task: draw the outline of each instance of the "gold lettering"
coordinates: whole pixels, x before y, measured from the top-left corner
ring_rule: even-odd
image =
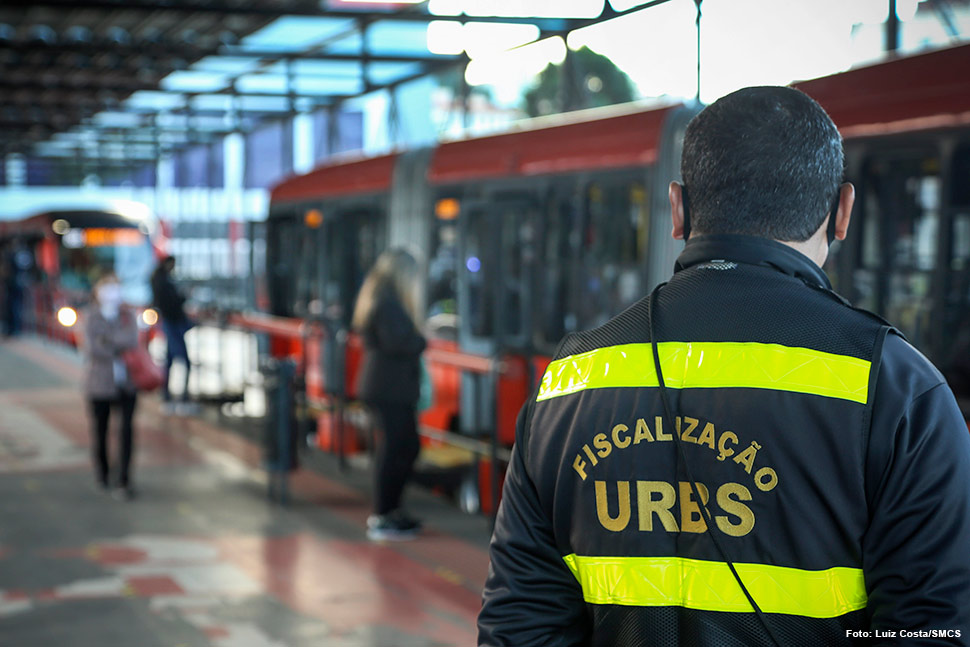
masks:
[[[664,433],[663,428],[663,421],[661,416],[655,417],[656,433],[656,439],[659,441],[672,441],[674,436],[669,432]]]
[[[661,481],[637,481],[637,502],[639,522],[639,531],[653,531],[653,514],[656,514],[664,528],[668,532],[678,532],[677,524],[674,516],[670,511],[676,502],[675,490],[671,484]],[[654,499],[653,494],[660,494],[660,499]]]
[[[612,450],[612,446],[607,439],[606,434],[602,433],[595,435],[592,442],[597,449],[597,453],[601,459],[608,457]]]
[[[585,481],[587,477],[586,470],[585,472],[586,462],[577,454],[573,463],[573,469],[580,475],[581,479]]]
[[[754,478],[756,486],[762,491],[766,492],[772,490],[778,483],[778,477],[775,471],[769,467],[761,467],[756,473]]]
[[[762,447],[756,442],[752,441],[751,445],[733,459],[735,463],[744,465],[746,473],[750,474],[754,463],[757,452]]]
[[[679,482],[680,498],[681,524],[681,531],[686,532],[701,533],[706,531],[707,525],[703,514],[693,496],[693,492],[690,482]],[[697,488],[702,500],[702,505],[707,505],[709,498],[709,492],[707,487],[701,483],[697,483]]]
[[[719,455],[718,455],[717,460],[722,461],[726,458],[731,456],[736,452],[732,449],[725,448],[729,438],[732,444],[737,445],[738,439],[737,435],[730,431],[726,431],[721,434],[718,444]]]
[[[595,467],[598,463],[598,459],[590,449],[588,445],[583,445],[582,449],[590,460],[591,464]]]
[[[699,420],[695,418],[684,417],[684,421],[688,424],[687,428],[681,436],[681,439],[686,442],[697,443],[697,439],[692,435],[699,423]]]
[[[628,436],[621,440],[619,433],[628,431],[628,427],[623,424],[617,424],[612,431],[612,437],[614,445],[619,449],[624,449],[630,445],[631,440]]]
[[[726,483],[719,487],[716,493],[717,506],[726,513],[735,516],[740,520],[736,523],[732,523],[727,516],[721,515],[715,516],[715,523],[722,532],[730,536],[740,537],[750,533],[755,524],[755,517],[751,509],[739,501],[750,501],[752,497],[749,490],[743,485],[736,483]]]
[[[654,442],[654,438],[646,422],[643,418],[637,420],[636,430],[633,442],[635,444],[639,444],[642,440],[646,440],[649,442]]]
[[[697,441],[697,444],[701,445],[705,445],[714,450],[715,429],[713,423],[708,422],[705,426],[700,436]]]
[[[630,481],[617,481],[617,489],[618,511],[616,517],[610,517],[606,481],[594,481],[595,495],[598,520],[605,529],[614,532],[619,532],[625,529],[629,522],[631,513],[630,496]]]

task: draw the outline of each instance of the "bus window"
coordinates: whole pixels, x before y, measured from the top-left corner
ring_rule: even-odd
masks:
[[[535,240],[535,209],[529,202],[506,200],[492,203],[487,206],[470,207],[462,225],[462,257],[464,284],[461,310],[462,328],[474,338],[501,339],[502,345],[519,346],[526,344],[530,312],[526,305],[531,303],[526,267],[533,259]],[[495,330],[500,321],[502,330]]]
[[[293,316],[295,294],[294,273],[296,269],[293,250],[298,248],[297,223],[295,217],[278,217],[269,222],[267,228],[268,240],[266,260],[271,314],[279,316]]]
[[[575,224],[575,210],[569,196],[559,196],[547,202],[547,214],[543,221],[544,229],[540,245],[542,260],[539,266],[539,288],[536,295],[537,304],[536,315],[537,320],[536,347],[542,352],[551,354],[565,334],[577,330],[577,321],[570,300],[574,262],[574,250],[578,247],[579,237]]]
[[[643,296],[644,266],[649,222],[649,209],[646,191],[640,182],[611,183],[592,184],[587,188],[585,222],[582,230],[581,251],[582,275],[578,287],[577,323],[580,330],[598,326]]]
[[[468,214],[463,247],[464,253],[463,264],[466,272],[468,297],[465,301],[465,307],[461,315],[466,322],[471,335],[475,337],[490,337],[493,333],[492,316],[494,291],[487,288],[493,284],[497,268],[488,253],[488,244],[493,225],[485,210],[475,209]]]
[[[328,220],[324,231],[325,265],[324,306],[339,311],[339,317],[345,325],[349,325],[357,295],[364,278],[373,266],[385,246],[385,217],[384,212],[376,209],[358,209],[339,213],[333,220]]]
[[[875,159],[870,165],[864,181],[866,191],[860,267],[853,281],[858,296],[857,305],[875,310],[901,329],[915,345],[928,352],[933,335],[930,326],[932,299],[931,282],[938,255],[937,243],[940,218],[940,190],[939,161],[934,157],[907,157]]]
[[[427,314],[429,318],[445,315],[456,315],[456,277],[458,257],[457,238],[457,226],[455,220],[436,219],[433,226],[431,251],[428,261],[428,286],[427,299],[428,309]]]
[[[105,271],[112,271],[117,275],[122,288],[123,300],[134,305],[148,305],[151,301],[150,277],[155,265],[154,253],[149,238],[135,229],[120,229],[74,228],[61,238],[59,265],[60,269],[59,281],[62,288],[72,292],[86,292]]]

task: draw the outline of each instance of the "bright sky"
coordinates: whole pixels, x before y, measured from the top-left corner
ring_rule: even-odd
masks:
[[[883,45],[878,25],[886,19],[887,0],[814,0],[807,2],[768,0],[703,0],[701,97],[706,103],[743,86],[762,84],[784,84],[844,70],[861,60],[877,58]],[[696,12],[693,0],[675,0],[570,34],[568,47],[588,47],[608,57],[629,74],[644,96],[693,97],[696,85]],[[427,32],[430,51],[453,53],[466,49],[472,59],[466,78],[471,85],[489,84],[500,103],[513,103],[521,90],[549,63],[562,62],[567,44],[557,37],[508,52],[495,52],[534,38],[535,30],[519,26],[510,31],[502,25],[433,23]],[[454,13],[459,7],[471,14],[484,3],[492,13],[500,13],[502,6],[514,4],[520,13],[535,6],[535,15],[596,15],[604,0],[539,0],[510,3],[493,0],[431,0],[431,12]],[[920,0],[897,0],[904,36]],[[618,10],[641,4],[643,0],[610,0]]]

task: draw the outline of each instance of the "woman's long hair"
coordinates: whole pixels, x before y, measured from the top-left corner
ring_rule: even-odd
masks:
[[[366,277],[359,292],[352,319],[352,327],[356,330],[360,331],[366,328],[381,297],[389,291],[392,291],[416,326],[420,327],[417,304],[420,273],[419,263],[413,254],[402,248],[391,248],[382,253]]]

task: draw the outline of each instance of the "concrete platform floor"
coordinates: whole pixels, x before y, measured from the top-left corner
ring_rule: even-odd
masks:
[[[80,361],[73,351],[31,338],[0,341],[0,645],[15,647],[305,647],[418,647],[475,645],[474,622],[487,565],[488,520],[464,515],[450,504],[421,491],[409,493],[410,507],[429,524],[418,541],[384,546],[366,541],[364,533],[368,509],[368,474],[337,471],[335,461],[317,456],[291,478],[293,500],[286,508],[266,502],[266,477],[259,469],[259,448],[240,434],[229,432],[214,417],[188,418],[162,417],[154,396],[141,397],[136,417],[135,501],[119,502],[95,487],[89,456],[89,420],[79,385]]]

